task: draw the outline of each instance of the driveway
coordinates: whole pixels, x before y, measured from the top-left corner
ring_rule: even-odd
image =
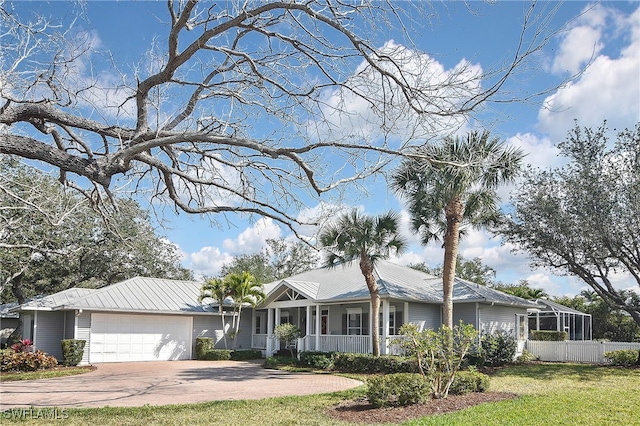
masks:
[[[235,362],[227,361],[161,361],[155,362],[118,363],[97,364],[97,369],[88,373],[73,376],[42,380],[16,381],[0,383],[0,410],[15,407],[89,407],[181,404],[220,400],[257,399],[290,395],[302,395],[331,392],[349,389],[361,385],[359,381],[329,374],[293,373],[261,368],[262,361]]]

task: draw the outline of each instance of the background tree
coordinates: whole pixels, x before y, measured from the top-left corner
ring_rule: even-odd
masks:
[[[121,58],[129,53],[97,49],[90,34],[72,26],[83,16],[71,16],[66,9],[57,17],[46,18],[19,2],[0,2],[2,60],[0,64],[0,152],[37,161],[60,171],[60,182],[84,194],[105,210],[115,188],[124,185],[153,200],[152,206],[167,204],[181,211],[198,214],[235,212],[272,218],[296,231],[296,213],[306,200],[376,173],[393,155],[402,154],[413,138],[429,138],[437,131],[450,132],[473,116],[475,109],[488,102],[529,101],[544,93],[517,92],[523,85],[507,85],[518,72],[535,67],[540,51],[556,32],[548,27],[557,6],[536,5],[524,10],[522,33],[515,38],[509,60],[493,69],[482,69],[464,60],[438,78],[428,78],[433,59],[415,48],[409,28],[422,28],[435,11],[430,2],[336,2],[332,1],[276,2],[228,1],[218,3],[168,0],[162,33],[147,35],[153,42],[140,65],[125,64]],[[344,107],[355,100],[367,103],[367,111],[357,118],[364,122],[345,133],[343,120],[350,120],[352,112]],[[337,160],[353,173],[337,176],[329,165]],[[390,27],[405,32],[394,36],[396,42],[387,41]]]
[[[477,257],[471,260],[467,260],[462,256],[458,254],[456,262],[455,276],[462,279],[470,281],[477,284],[488,286],[493,285],[495,281],[496,271],[492,268],[482,263],[481,259]],[[422,271],[426,273],[440,277],[443,277],[443,265],[441,264],[431,268],[423,262],[420,263],[407,265],[411,268]]]
[[[379,320],[380,297],[376,279],[374,275],[374,266],[379,259],[385,259],[394,254],[402,252],[405,248],[406,244],[399,232],[399,219],[396,213],[390,212],[374,217],[360,214],[355,209],[349,213],[345,213],[334,222],[321,231],[318,238],[320,244],[326,252],[326,260],[325,264],[329,267],[335,267],[346,262],[357,260],[371,297],[372,347],[374,356],[379,356],[380,352],[379,341]]]
[[[499,216],[497,188],[514,180],[518,173],[523,155],[522,151],[508,147],[496,138],[490,138],[489,132],[469,132],[465,138],[446,138],[440,145],[426,145],[415,150],[414,155],[402,163],[392,176],[391,186],[407,203],[413,229],[419,233],[423,244],[442,239],[444,243],[443,284],[443,322],[448,328],[453,328],[453,289],[459,240],[467,226],[479,228],[494,224]],[[437,159],[436,163],[424,159]]]
[[[595,293],[614,309],[626,311],[640,326],[640,301],[614,285],[613,274],[624,274],[640,288],[640,195],[640,122],[634,129],[619,132],[614,147],[609,147],[606,123],[595,130],[576,126],[569,133],[566,141],[558,144],[559,152],[569,161],[566,166],[548,171],[529,169],[513,200],[514,210],[510,220],[505,221],[500,228],[504,243],[512,243],[520,250],[529,253],[533,266],[550,268],[556,272],[577,276],[591,287]]]
[[[502,292],[516,296],[525,299],[530,300],[534,300],[544,298],[548,298],[549,296],[545,291],[539,288],[532,288],[527,280],[520,280],[515,284],[508,284],[500,282],[495,283],[491,285],[491,287]]]
[[[624,342],[640,342],[640,327],[627,312],[613,308],[605,301],[594,292],[588,293],[584,291],[579,295],[571,297],[567,296],[558,297],[554,297],[553,301],[569,307],[592,315],[592,338],[595,340],[604,340]],[[627,292],[629,297],[638,297],[634,292]]]
[[[96,288],[139,275],[178,279],[191,279],[191,272],[180,265],[181,257],[176,247],[156,234],[145,211],[133,200],[119,200],[119,212],[106,220],[93,210],[86,199],[78,196],[76,192],[62,186],[51,177],[10,157],[0,155],[0,280],[2,300],[23,303],[25,299],[40,294],[49,294],[71,287],[79,286]]]

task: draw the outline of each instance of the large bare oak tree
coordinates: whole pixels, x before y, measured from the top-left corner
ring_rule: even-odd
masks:
[[[506,89],[512,76],[530,70],[538,54],[555,32],[548,26],[557,6],[523,7],[522,31],[502,64],[489,70],[464,60],[448,71],[433,66],[434,58],[411,44],[411,28],[421,28],[435,9],[430,3],[307,1],[278,2],[228,1],[215,3],[191,1],[167,1],[164,32],[156,34],[147,56],[138,66],[118,62],[117,52],[98,52],[89,32],[78,32],[70,22],[54,17],[25,17],[19,13],[20,3],[0,3],[0,127],[0,153],[38,161],[59,171],[60,181],[81,191],[99,206],[108,206],[114,190],[125,186],[147,196],[154,206],[170,206],[178,211],[199,214],[235,212],[269,217],[294,230],[298,208],[330,190],[339,195],[339,188],[371,175],[417,140],[422,142],[459,126],[486,102],[529,101],[541,93],[517,93]],[[390,28],[404,33],[404,40],[389,41]]]

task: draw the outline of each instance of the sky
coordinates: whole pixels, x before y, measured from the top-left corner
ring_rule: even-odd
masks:
[[[577,120],[580,126],[598,127],[606,119],[610,129],[632,128],[640,119],[640,4],[636,2],[598,2],[569,1],[562,4],[555,16],[552,25],[558,27],[567,24],[538,55],[538,67],[522,70],[511,86],[532,92],[553,88],[570,75],[578,75],[573,80],[528,103],[493,104],[481,112],[482,122],[469,125],[488,127],[494,135],[527,152],[525,162],[535,167],[548,168],[562,165],[555,145],[562,141]],[[471,2],[467,6],[461,2],[451,2],[446,8],[438,7],[432,21],[408,27],[415,45],[430,55],[437,65],[448,71],[465,60],[477,67],[487,69],[504,60],[517,42],[523,12],[530,3],[515,1]],[[265,218],[252,222],[235,215],[213,228],[205,218],[184,214],[174,215],[167,209],[163,228],[157,231],[178,246],[183,255],[183,264],[197,274],[216,275],[222,266],[237,255],[255,253],[264,249],[268,238],[291,238],[290,233],[273,221]],[[163,33],[158,23],[167,17],[164,2],[90,2],[86,4],[87,21],[83,23],[101,49],[110,49],[119,62],[139,62],[155,37]],[[587,286],[572,277],[555,275],[549,270],[531,269],[526,255],[513,253],[512,248],[484,231],[472,231],[461,241],[459,253],[467,259],[477,258],[497,271],[496,279],[507,284],[527,280],[533,288],[541,288],[552,295],[570,295],[578,293]],[[391,209],[402,212],[404,233],[411,248],[393,261],[403,264],[423,262],[433,267],[442,263],[443,251],[439,243],[421,247],[416,236],[409,231],[408,217],[402,203],[387,189],[383,179],[365,181],[369,196],[345,200],[349,207],[358,207],[368,214],[378,214]],[[17,2],[16,7],[37,9],[43,13],[69,13],[74,6],[66,2]],[[375,41],[381,45],[398,42],[391,29],[386,40]],[[631,287],[631,281],[622,275],[616,279],[621,287]],[[499,191],[506,203],[513,186]],[[308,211],[298,212],[301,217],[317,209],[319,205],[308,205]],[[356,111],[360,105],[350,105]],[[555,5],[553,1],[543,7]]]

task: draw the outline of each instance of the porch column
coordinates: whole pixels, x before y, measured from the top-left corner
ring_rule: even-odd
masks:
[[[311,323],[312,319],[311,310],[311,306],[307,306],[306,309],[306,315],[305,332],[305,336],[309,336],[311,333]]]
[[[321,307],[318,305],[315,306],[316,314],[315,335],[315,351],[320,351],[320,343],[321,321]]]
[[[275,326],[280,325],[280,323],[281,317],[280,319],[281,312],[281,308],[277,307],[275,309]],[[278,338],[275,343],[275,349],[276,351],[280,350],[280,341]]]
[[[273,352],[273,328],[274,330],[273,314],[274,308],[267,308],[267,330],[266,353],[266,357],[270,357]]]
[[[382,333],[381,337],[382,341],[382,347],[381,354],[385,355],[389,353],[389,343],[388,339],[389,331],[389,299],[382,299]]]

